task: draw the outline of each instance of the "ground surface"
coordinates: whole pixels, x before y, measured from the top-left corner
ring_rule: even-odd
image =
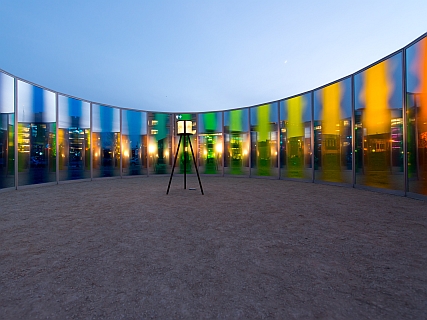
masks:
[[[165,194],[169,177],[103,180],[38,187],[0,193],[0,319],[128,318],[191,319],[213,318],[340,319],[422,319],[427,317],[427,203],[402,197],[349,188],[288,181],[240,178],[202,177],[205,194],[183,189],[181,177],[175,176],[169,196]],[[196,177],[190,177],[189,187],[198,187]]]

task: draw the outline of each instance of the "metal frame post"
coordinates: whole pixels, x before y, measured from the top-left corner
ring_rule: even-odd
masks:
[[[249,107],[247,108],[248,112],[248,125],[249,143],[248,157],[249,167],[249,176],[251,179],[252,175],[252,146],[251,121],[251,108]]]
[[[352,75],[351,78],[351,103],[352,113],[351,117],[352,121],[351,120],[352,144],[352,184],[353,188],[355,187],[356,183],[356,162],[355,158],[356,154],[356,150],[355,123],[355,98],[354,79],[354,75]]]
[[[122,115],[123,111],[124,110],[120,109],[119,116],[120,126],[119,130],[120,130],[120,166],[120,177],[123,178],[123,143],[122,126]]]
[[[280,167],[281,159],[281,155],[280,144],[281,140],[280,131],[280,103],[279,101],[276,103],[277,107],[277,126],[276,124],[277,130],[277,158],[278,178],[280,181],[281,177],[281,165]]]
[[[146,158],[147,166],[147,177],[149,177],[150,163],[150,145],[151,141],[150,137],[151,133],[150,120],[150,114],[152,115],[153,114],[151,111],[151,113],[147,113],[147,160]]]
[[[14,176],[15,184],[15,191],[16,189],[17,191],[19,182],[18,178],[19,170],[18,163],[19,161],[18,156],[19,158],[18,149],[18,113],[19,109],[18,104],[18,81],[15,77],[14,80],[14,109],[15,113],[14,124],[14,156],[15,160],[14,162],[14,166],[15,178]]]
[[[311,129],[310,127],[311,133],[311,140],[310,138],[311,144],[311,159],[312,175],[312,179],[313,184],[315,180],[314,159],[314,91],[312,91],[310,92],[311,102]]]
[[[59,134],[59,108],[58,97],[58,93],[55,93],[55,100],[56,108],[55,106],[56,114],[56,133],[55,131],[56,147],[56,183],[59,184],[59,156],[60,158],[59,151],[59,143],[58,139],[59,137],[58,132]]]
[[[404,163],[404,194],[406,197],[409,190],[408,169],[408,151],[407,142],[408,144],[407,137],[407,123],[408,119],[407,112],[407,97],[406,93],[407,89],[406,68],[406,50],[402,48],[402,103],[403,123],[402,128],[403,126],[403,151],[404,155],[403,159]],[[416,125],[416,120],[415,123]],[[418,158],[417,161],[418,163]]]
[[[222,127],[221,125],[222,135],[222,160],[221,158],[222,164],[222,177],[224,177],[225,173],[225,137],[224,120],[224,111],[222,111],[221,114],[221,119]]]
[[[93,105],[94,104],[90,103],[90,147],[90,176],[91,182],[93,179],[93,163],[94,165],[93,158],[94,141],[93,136]]]

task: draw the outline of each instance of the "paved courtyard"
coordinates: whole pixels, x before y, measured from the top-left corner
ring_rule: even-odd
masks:
[[[157,177],[126,179],[109,179],[21,189],[17,191],[0,192],[0,319],[72,319],[137,319],[146,318],[171,319],[238,318],[313,319],[425,319],[427,315],[427,202],[397,196],[356,189],[291,181],[202,176],[205,196],[200,195],[196,177],[189,177],[188,186],[197,190],[183,190],[183,177],[175,175],[169,195],[165,195],[169,177]]]

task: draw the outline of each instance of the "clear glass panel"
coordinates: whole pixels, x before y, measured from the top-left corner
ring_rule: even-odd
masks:
[[[312,153],[311,140],[311,93],[291,98],[280,102],[280,125],[281,143],[280,147],[281,157],[281,176],[289,178],[298,178],[312,180],[312,164],[311,157]]]
[[[19,185],[35,184],[56,181],[56,96],[54,93],[18,80],[18,166],[19,172],[18,181]]]
[[[93,177],[105,177],[120,176],[120,158],[121,154],[120,145],[120,109],[109,107],[94,104],[92,106],[93,128],[92,138],[93,144]]]
[[[122,144],[123,152],[122,169],[123,175],[136,175],[147,174],[147,113],[143,112],[127,110],[122,110]]]
[[[402,56],[400,53],[354,76],[355,78],[355,136],[356,184],[404,191],[403,160],[403,124],[402,101]]]
[[[249,175],[250,171],[249,166],[250,149],[249,128],[249,108],[244,109],[238,109],[224,112],[224,136],[225,140],[224,167],[225,174],[240,175]]]
[[[148,151],[148,163],[149,173],[162,174],[169,172],[172,165],[172,156],[172,152],[171,133],[171,114],[163,113],[148,113],[149,134]]]
[[[14,85],[14,79],[11,77],[0,72],[0,188],[14,187],[15,183],[14,168],[15,163],[14,158],[15,145],[14,140],[15,137],[14,132],[14,123],[15,119],[14,110],[14,96],[15,92]]]
[[[278,116],[278,103],[274,103],[250,108],[251,115],[250,119],[251,123],[251,174],[261,176],[278,176],[278,136],[277,132]]]
[[[212,174],[222,173],[222,151],[223,145],[222,122],[222,112],[211,112],[198,115],[199,131],[199,164],[201,173]]]
[[[69,180],[90,178],[90,103],[59,95],[58,98],[58,116],[59,120],[58,127],[59,175],[59,180]]]
[[[315,179],[332,182],[352,183],[352,147],[351,143],[352,139],[351,120],[352,111],[351,96],[351,77],[339,82],[338,82],[314,92],[314,159]]]
[[[408,129],[407,139],[408,163],[408,171],[409,191],[416,193],[427,195],[427,38],[424,38],[406,50],[406,59],[407,67],[406,71],[407,87],[406,97],[407,101]]]

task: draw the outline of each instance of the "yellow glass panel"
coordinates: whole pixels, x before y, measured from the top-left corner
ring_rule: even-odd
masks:
[[[322,127],[322,134],[337,134],[337,127],[339,127],[340,119],[340,111],[341,89],[341,83],[336,83],[323,89],[322,94],[323,92],[322,100],[323,104]]]
[[[340,146],[340,126],[341,108],[340,104],[341,98],[341,83],[336,83],[327,87],[322,90],[322,106],[323,111],[322,118],[322,142],[321,151],[322,159],[321,163],[322,173],[322,179],[327,181],[340,182],[342,181],[340,162],[340,157],[341,153]]]
[[[269,136],[268,138],[270,127],[269,116],[270,106],[268,105],[265,105],[258,107],[258,127],[259,141],[264,141],[268,140]]]
[[[389,102],[390,94],[393,89],[392,82],[389,80],[387,75],[388,61],[385,61],[368,69],[365,73],[365,103],[366,107],[363,119],[363,125],[367,131],[367,135],[381,134],[390,132],[391,117],[389,107]]]
[[[391,188],[390,176],[391,130],[391,112],[389,104],[390,95],[393,89],[393,83],[388,76],[389,61],[385,61],[368,69],[365,73],[365,109],[363,113],[362,121],[364,130],[364,151],[365,155],[364,162],[364,167],[366,171],[366,183],[371,186],[383,188]]]
[[[298,137],[302,137],[304,135],[303,116],[304,101],[302,96],[298,96],[287,100],[288,108],[288,121],[287,134],[288,138]]]

